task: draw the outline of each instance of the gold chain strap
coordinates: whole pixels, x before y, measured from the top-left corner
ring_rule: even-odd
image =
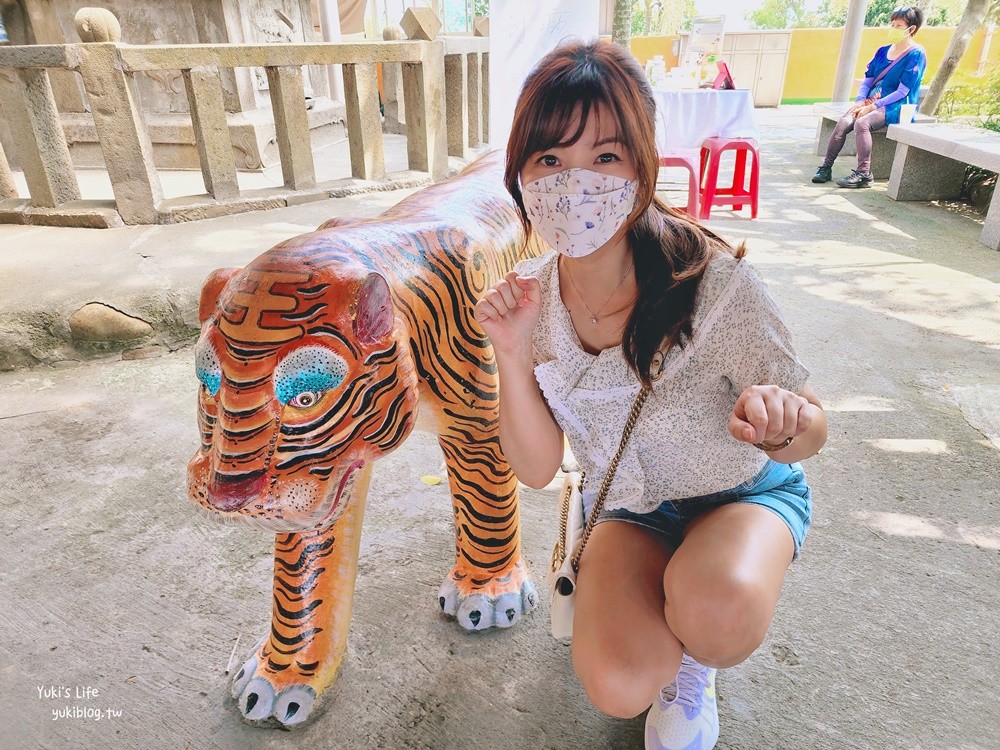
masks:
[[[560,510],[559,531],[553,552],[552,559],[552,568],[553,572],[557,571],[565,557],[566,553],[565,544],[568,522],[569,509],[573,488],[571,484],[567,481],[560,504]]]
[[[619,463],[636,423],[641,409],[649,394],[649,388],[644,385],[636,396],[625,424],[622,437],[617,451],[611,462],[605,475],[593,507],[586,523],[581,541],[571,560],[571,565],[574,572],[578,572],[579,560],[596,523],[597,518],[603,507],[608,490]],[[565,520],[561,520],[561,540],[565,537]],[[568,507],[568,502],[563,505]]]

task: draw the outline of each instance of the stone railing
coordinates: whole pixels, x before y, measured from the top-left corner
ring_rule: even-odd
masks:
[[[0,95],[31,199],[18,199],[7,158],[0,146],[0,222],[100,227],[177,222],[293,204],[369,190],[441,179],[449,173],[448,155],[466,158],[488,140],[488,38],[474,37],[435,39],[423,24],[409,24],[410,38],[377,42],[214,45],[133,46],[111,41],[89,41],[81,30],[82,44],[0,47]],[[206,194],[165,199],[153,155],[147,124],[133,77],[140,72],[181,71],[185,85]],[[257,66],[266,70],[283,181],[282,188],[241,190],[226,118],[220,70]],[[303,65],[342,65],[352,178],[317,183],[302,76]],[[81,77],[114,194],[114,201],[83,201],[49,78],[49,70],[76,71]],[[408,171],[386,174],[376,64],[396,70],[405,118]]]

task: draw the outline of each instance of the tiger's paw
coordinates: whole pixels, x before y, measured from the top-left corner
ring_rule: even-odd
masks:
[[[263,655],[266,642],[264,637],[258,644],[233,678],[231,688],[232,695],[245,721],[256,724],[268,724],[289,728],[305,722],[309,717],[320,694],[326,685],[314,677],[308,677],[296,665],[277,671],[266,668],[268,661]]]
[[[483,582],[478,576],[486,574],[453,568],[439,590],[439,604],[444,614],[455,618],[465,630],[484,630],[493,626],[503,628],[511,627],[538,604],[538,596],[535,586],[523,561],[518,561],[515,565],[499,576]]]

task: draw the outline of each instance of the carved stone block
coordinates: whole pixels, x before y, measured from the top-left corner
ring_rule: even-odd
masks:
[[[411,7],[406,10],[400,22],[400,26],[408,39],[430,41],[435,40],[442,26],[441,21],[433,9],[425,7]]]

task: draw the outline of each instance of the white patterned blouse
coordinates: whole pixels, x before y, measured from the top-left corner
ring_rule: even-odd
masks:
[[[676,347],[667,354],[613,480],[605,502],[606,509],[623,508],[640,513],[649,513],[665,501],[699,496],[733,488],[753,478],[769,460],[765,453],[730,436],[727,423],[738,395],[748,386],[770,384],[798,393],[803,389],[809,374],[793,350],[790,333],[757,271],[748,263],[722,251],[711,260],[696,295],[691,340],[682,348]],[[552,252],[518,263],[518,274],[540,278],[543,310],[533,336],[534,373],[542,393],[586,476],[585,492],[596,492],[620,442],[624,423],[640,385],[626,363],[620,346],[589,354],[582,347],[560,295],[556,253]]]

